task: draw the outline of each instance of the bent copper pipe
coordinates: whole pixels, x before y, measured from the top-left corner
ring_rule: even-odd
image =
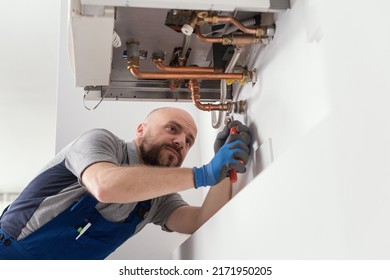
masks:
[[[221,73],[223,71],[209,67],[205,67],[185,66],[168,66],[164,65],[161,59],[155,59],[153,61],[159,70],[167,72],[183,72],[202,73],[212,73],[217,72]]]
[[[258,36],[262,36],[266,35],[266,31],[265,29],[261,27],[257,28],[249,28],[240,23],[239,21],[232,17],[228,16],[208,16],[203,18],[204,21],[208,23],[213,23],[228,22],[234,25],[243,32],[248,34],[252,34]]]
[[[188,88],[190,89],[192,96],[192,100],[196,107],[201,110],[206,111],[230,111],[233,105],[231,102],[229,102],[221,104],[201,103],[200,88],[197,80],[193,80],[190,80],[188,84]]]
[[[195,29],[196,35],[199,40],[208,43],[218,43],[222,44],[223,42],[223,38],[221,37],[204,37],[201,33],[199,26],[196,26]]]
[[[182,73],[176,72],[143,72],[139,71],[139,66],[129,65],[128,69],[136,78],[143,79],[188,79],[188,80],[192,79],[215,80],[227,79],[236,80],[246,80],[251,77],[246,77],[244,73],[211,73],[199,72],[201,73],[193,72],[180,72]],[[182,71],[179,68],[178,71]]]

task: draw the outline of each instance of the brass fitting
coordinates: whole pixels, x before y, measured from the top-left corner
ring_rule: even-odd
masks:
[[[129,70],[133,68],[137,68],[138,70],[139,66],[139,59],[134,57],[130,57],[132,58],[128,58],[127,69]]]
[[[130,70],[130,68],[138,68],[139,66],[139,42],[133,39],[129,39],[126,44],[127,46],[127,54],[128,66],[128,70]]]
[[[269,28],[262,26],[261,27],[257,27],[255,32],[255,36],[259,37],[266,36],[267,34],[267,29]]]

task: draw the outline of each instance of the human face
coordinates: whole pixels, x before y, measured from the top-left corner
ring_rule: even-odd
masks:
[[[181,165],[194,142],[197,133],[196,126],[191,116],[185,111],[175,108],[164,108],[150,114],[143,124],[138,127],[137,132],[140,156],[144,163],[148,165],[172,167],[177,167]]]

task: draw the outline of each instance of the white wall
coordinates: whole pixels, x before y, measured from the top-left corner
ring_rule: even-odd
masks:
[[[277,16],[277,31],[274,41],[252,61],[259,74],[259,81],[253,89],[248,85],[239,97],[249,100],[250,104],[247,115],[243,117],[250,126],[255,136],[254,152],[246,175],[241,177],[236,188],[241,189],[232,201],[191,237],[175,253],[175,258],[194,259],[388,259],[390,255],[390,226],[388,222],[390,210],[390,147],[390,111],[387,107],[390,103],[390,38],[388,34],[390,20],[387,14],[390,5],[385,1],[322,1],[298,0],[291,2],[293,9]],[[269,137],[272,141],[274,162],[263,171],[259,167],[262,155],[257,147]]]
[[[56,106],[58,61],[60,1],[43,0],[31,1],[23,0],[21,1],[1,1],[0,7],[0,128],[2,137],[0,137],[0,192],[19,192],[55,153]]]

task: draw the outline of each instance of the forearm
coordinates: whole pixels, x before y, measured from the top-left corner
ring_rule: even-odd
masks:
[[[170,230],[175,231],[182,233],[192,234],[198,229],[206,222],[217,212],[231,199],[232,191],[232,187],[229,179],[222,180],[222,182],[215,186],[211,187],[201,207],[189,206],[183,206],[175,210],[170,216],[167,223],[167,226]]]
[[[201,225],[204,223],[223,207],[231,198],[232,194],[232,185],[228,177],[215,186],[210,188],[206,197],[202,205],[200,215],[200,221]]]
[[[82,179],[83,183],[88,189],[99,201],[109,203],[126,203],[144,200],[192,188],[194,188],[193,173],[191,168],[167,168],[142,166],[132,167],[119,167],[111,163],[100,162],[91,166],[84,172]]]

